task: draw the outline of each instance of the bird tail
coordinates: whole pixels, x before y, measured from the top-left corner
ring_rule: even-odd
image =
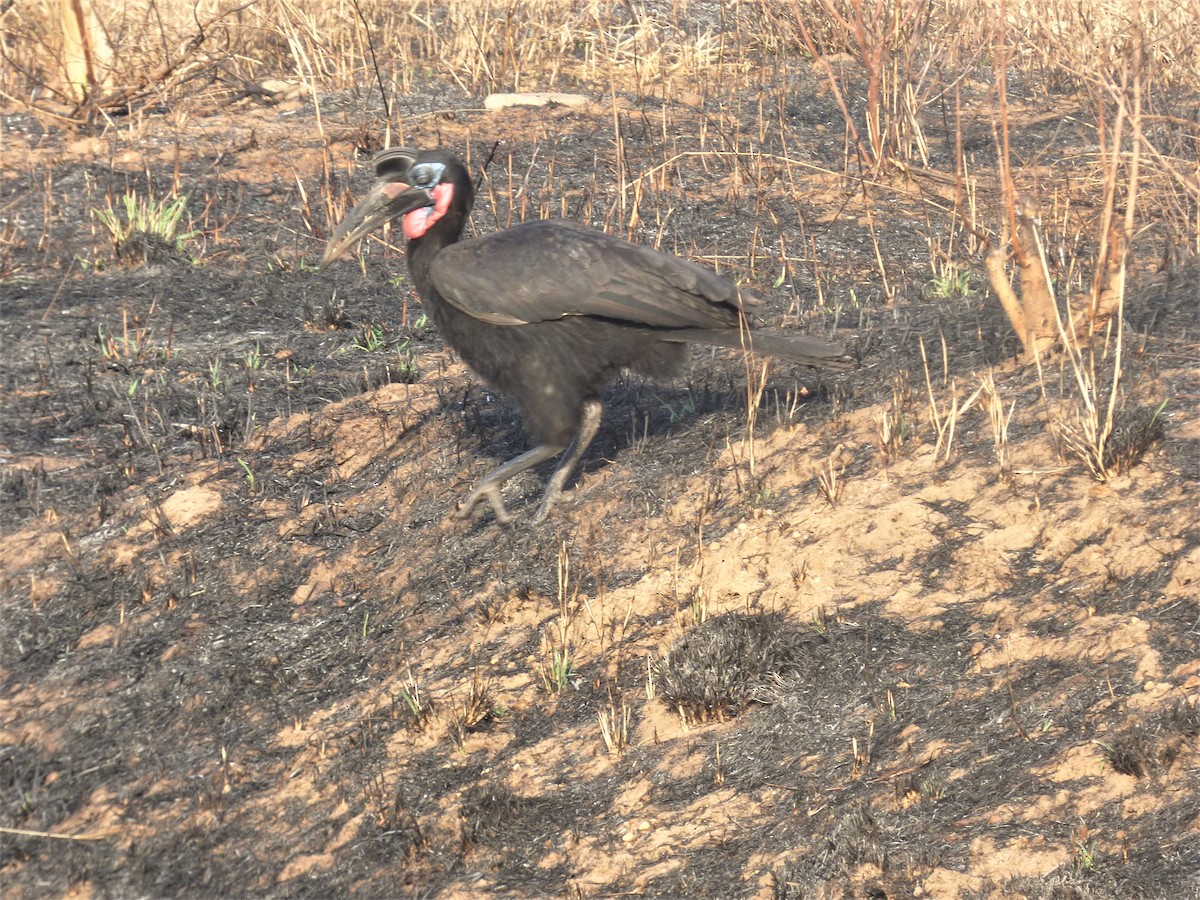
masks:
[[[853,366],[853,361],[847,357],[843,346],[819,339],[803,336],[788,336],[757,331],[739,331],[706,329],[678,329],[665,333],[660,331],[658,337],[672,342],[697,343],[748,350],[754,353],[813,367],[832,369],[844,369]]]

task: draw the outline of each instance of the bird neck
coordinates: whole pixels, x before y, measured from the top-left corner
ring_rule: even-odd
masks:
[[[429,280],[430,268],[434,259],[442,249],[458,241],[465,223],[465,216],[460,210],[451,208],[429,227],[421,237],[408,240],[406,254],[409,271],[419,295],[428,298],[433,290]]]

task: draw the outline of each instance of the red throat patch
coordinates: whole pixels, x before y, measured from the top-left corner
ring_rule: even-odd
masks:
[[[453,197],[454,187],[450,184],[439,184],[431,191],[434,201],[433,205],[412,211],[403,216],[403,229],[407,238],[414,239],[422,237],[435,222],[442,218],[448,208]]]

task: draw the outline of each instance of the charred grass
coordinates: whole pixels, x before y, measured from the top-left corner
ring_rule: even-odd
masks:
[[[1194,247],[1195,130],[1169,116],[1146,124],[1159,153],[1141,187],[1145,227],[1131,257],[1124,325],[1031,365],[985,282],[965,209],[1001,209],[990,123],[955,117],[954,90],[986,102],[985,74],[964,52],[996,38],[960,27],[943,71],[926,81],[896,47],[944,35],[936,15],[896,44],[862,43],[807,8],[693,6],[694,17],[547,3],[484,23],[463,3],[419,25],[370,8],[367,18],[405,57],[385,69],[394,137],[455,148],[483,171],[473,229],[480,234],[535,215],[564,215],[702,261],[753,287],[771,325],[844,339],[862,366],[837,377],[772,366],[765,381],[736,354],[698,353],[689,373],[669,385],[619,381],[571,501],[542,530],[447,518],[472,480],[525,447],[516,411],[463,368],[422,319],[398,255],[383,241],[323,276],[311,268],[329,224],[363,183],[357,149],[382,143],[383,111],[358,50],[330,54],[318,15],[282,5],[264,46],[325,73],[301,100],[237,95],[243,56],[215,54],[165,80],[163,109],[125,97],[126,118],[99,102],[31,102],[6,112],[0,262],[3,411],[0,415],[0,878],[15,897],[90,891],[98,895],[501,895],[1186,897],[1200,890],[1196,833],[1198,558],[1196,518],[1197,265],[1184,257],[1159,268],[1162,243]],[[1071,122],[1095,122],[1099,88],[1054,37],[1050,73],[1013,61],[1012,144],[1056,200],[1045,224],[1063,296],[1088,284],[1100,234],[1103,150]],[[118,247],[93,215],[134,189],[144,198],[189,197],[181,244]],[[536,84],[585,91],[588,107],[482,112],[482,94]],[[871,81],[850,63],[887,50],[922,104],[870,106]],[[1148,108],[1159,109],[1190,84],[1173,68],[1148,81]],[[519,42],[523,18],[575,38],[569,50]],[[547,474],[535,471],[508,488],[514,510],[531,510]],[[804,43],[851,54],[829,70],[803,59]],[[969,201],[953,201],[956,159],[973,167]]]

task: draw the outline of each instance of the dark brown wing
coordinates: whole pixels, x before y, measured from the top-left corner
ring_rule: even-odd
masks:
[[[735,328],[739,309],[757,305],[756,300],[713,272],[684,259],[624,241],[595,230],[560,221],[540,221],[519,225],[492,235],[451,245],[437,254],[429,271],[432,284],[442,298],[473,317],[498,325],[518,325],[573,316],[594,316],[663,328]]]

